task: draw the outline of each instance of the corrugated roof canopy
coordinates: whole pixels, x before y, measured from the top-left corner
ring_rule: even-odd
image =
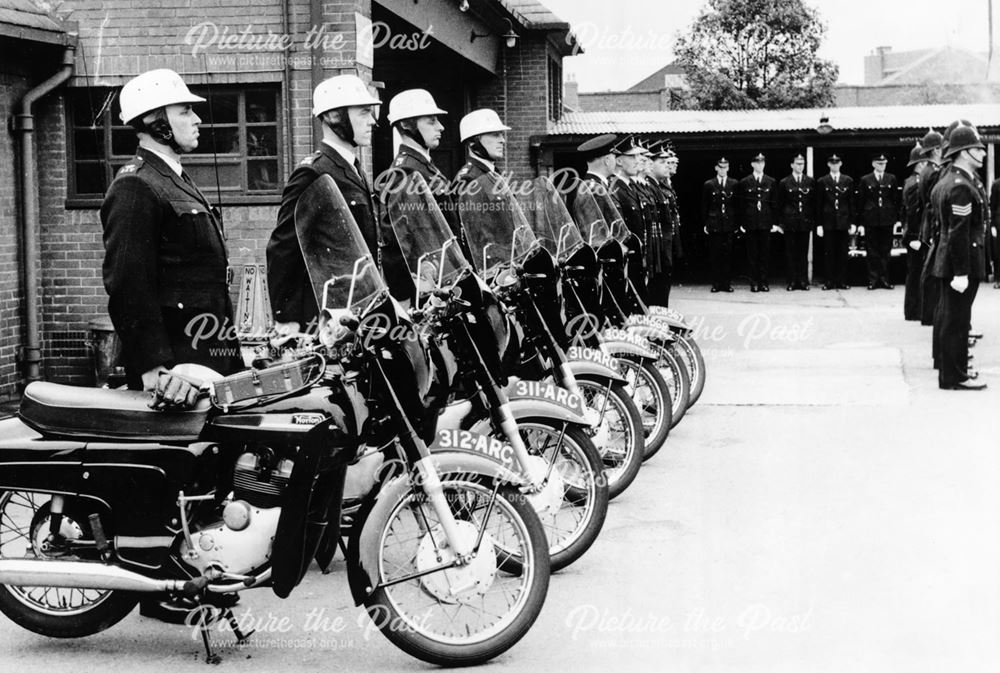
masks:
[[[804,131],[815,130],[822,117],[827,117],[834,130],[867,129],[925,129],[929,127],[942,128],[955,119],[967,119],[980,127],[1000,127],[1000,104],[977,104],[973,105],[945,105],[821,108],[814,109],[717,111],[695,110],[576,112],[566,113],[547,135],[584,135],[608,133],[695,133],[773,131]]]
[[[537,0],[498,0],[499,4],[514,16],[522,26],[531,30],[545,30],[556,34],[557,38],[556,42],[561,47],[560,51],[564,56],[584,52],[572,31],[570,24],[560,18]]]

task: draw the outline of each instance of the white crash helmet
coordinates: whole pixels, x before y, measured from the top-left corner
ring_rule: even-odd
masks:
[[[438,107],[432,95],[424,89],[411,89],[397,93],[389,102],[387,118],[390,124],[402,120],[425,116],[430,116],[448,114]]]
[[[323,81],[314,89],[312,115],[317,117],[332,109],[355,106],[379,105],[380,101],[377,97],[373,96],[363,81],[355,75],[347,74],[334,76]]]
[[[469,113],[462,118],[459,125],[461,143],[473,137],[486,133],[492,133],[510,130],[510,127],[504,125],[495,111],[491,109],[479,109]]]
[[[146,113],[168,105],[179,104],[191,104],[205,101],[205,98],[192,94],[178,73],[169,69],[157,69],[143,73],[128,81],[122,88],[120,93],[121,121],[127,124]]]

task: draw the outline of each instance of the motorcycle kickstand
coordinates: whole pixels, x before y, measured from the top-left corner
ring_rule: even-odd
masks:
[[[207,617],[206,613],[203,611],[199,618],[198,626],[206,654],[205,662],[208,664],[219,665],[222,661],[221,657],[217,653],[213,652],[210,635],[210,625],[213,620]]]
[[[226,608],[223,613],[223,616],[227,621],[230,627],[237,639],[235,643],[239,646],[245,645],[249,642],[249,638],[255,633],[256,629],[253,629],[244,634],[239,627],[239,624],[231,608]]]

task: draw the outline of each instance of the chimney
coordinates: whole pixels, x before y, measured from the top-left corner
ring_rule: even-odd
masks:
[[[567,75],[563,84],[563,106],[570,110],[575,111],[580,111],[579,92],[579,85],[574,75]]]

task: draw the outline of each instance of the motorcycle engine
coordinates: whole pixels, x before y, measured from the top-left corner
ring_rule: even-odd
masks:
[[[238,459],[234,471],[232,498],[224,502],[220,520],[194,527],[191,532],[192,547],[186,541],[181,544],[182,559],[202,572],[212,568],[235,574],[244,574],[266,563],[270,559],[271,547],[276,532],[281,510],[279,506],[291,474],[293,462],[287,459],[277,459],[269,449],[244,452]]]

